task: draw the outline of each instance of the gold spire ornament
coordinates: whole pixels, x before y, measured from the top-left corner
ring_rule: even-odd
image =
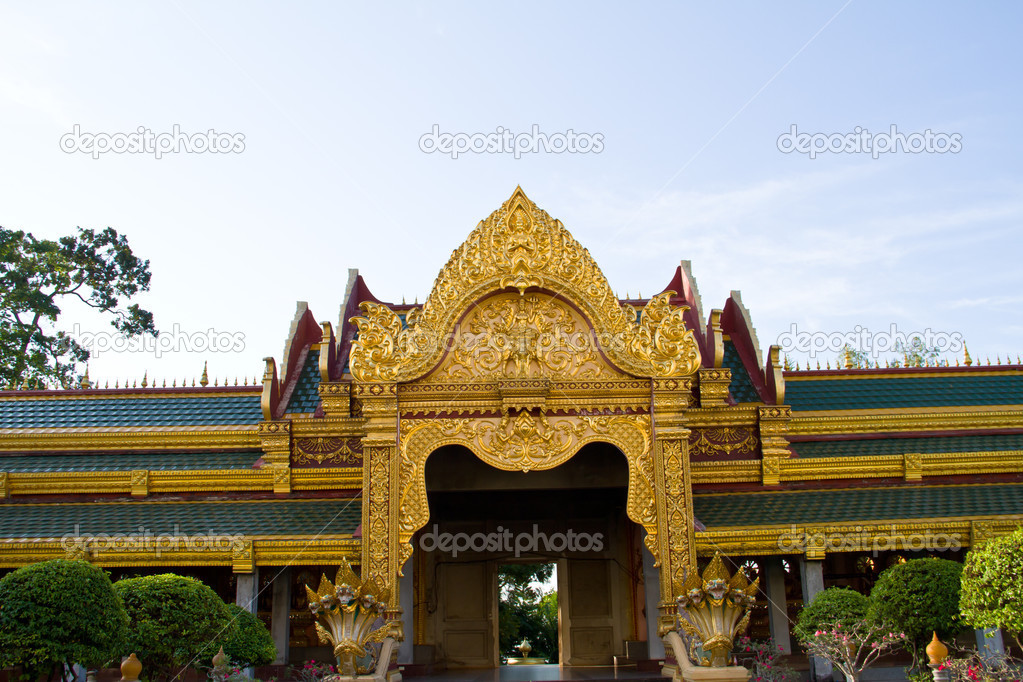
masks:
[[[371,579],[364,582],[353,570],[347,559],[343,559],[333,584],[324,574],[316,591],[306,586],[309,609],[318,620],[315,626],[321,643],[332,645],[341,676],[328,676],[325,680],[348,678],[368,673],[375,668],[378,653],[372,644],[381,642],[400,631],[400,621],[388,621],[376,626],[377,621],[383,617],[391,595],[389,589],[380,587]],[[357,660],[368,656],[372,659],[370,665],[365,667],[359,666]]]
[[[207,368],[207,364],[208,363],[204,362],[204,367],[202,375],[200,381],[200,385],[205,388],[209,383]]]
[[[703,665],[719,668],[727,665],[734,638],[746,630],[759,587],[759,578],[749,583],[743,570],[739,570],[732,576],[725,567],[720,552],[716,552],[713,558],[701,576],[694,570],[683,584],[684,593],[677,598],[680,628],[689,638],[690,655],[695,660],[703,660]],[[697,646],[710,654],[709,661],[696,655]]]

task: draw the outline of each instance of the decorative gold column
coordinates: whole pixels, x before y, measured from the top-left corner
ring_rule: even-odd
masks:
[[[374,583],[394,595],[398,594],[398,574],[401,564],[398,555],[399,540],[397,531],[398,511],[398,426],[396,383],[373,382],[355,384],[352,389],[362,402],[363,415],[366,419],[366,434],[363,439],[364,474],[362,520],[362,569],[363,579]],[[402,610],[398,603],[388,604],[383,617],[389,621],[397,621],[395,635],[398,640],[404,639],[401,624]]]
[[[696,569],[695,539],[688,446],[689,430],[685,425],[685,412],[691,398],[691,379],[653,379],[653,416],[654,432],[653,455],[655,478],[655,497],[657,510],[660,571],[659,637],[675,628],[677,608],[676,597],[681,594],[688,574]]]
[[[791,420],[791,407],[784,405],[777,406],[771,405],[758,407],[758,421],[762,450],[762,483],[765,487],[780,484],[781,460],[789,457],[788,425]]]
[[[291,420],[286,420],[262,421],[258,426],[258,433],[264,455],[264,461],[273,473],[273,493],[290,493],[291,489],[290,469],[291,451]]]

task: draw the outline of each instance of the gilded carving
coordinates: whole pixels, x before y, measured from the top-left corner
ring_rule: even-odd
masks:
[[[622,378],[602,361],[596,347],[596,339],[583,319],[566,304],[549,296],[506,294],[492,297],[475,308],[468,319],[458,325],[452,337],[453,349],[442,367],[430,375],[431,380],[454,381],[489,381],[509,378],[522,379],[541,377],[550,380]]]
[[[363,461],[362,454],[362,441],[358,438],[330,437],[295,438],[295,450],[292,460],[294,465],[319,466],[326,464],[338,466],[361,466]]]
[[[689,449],[691,455],[702,457],[730,457],[734,455],[748,455],[756,452],[758,441],[751,428],[726,426],[718,428],[693,429],[690,438]]]
[[[563,227],[518,190],[505,204],[477,226],[444,267],[424,305],[407,313],[404,326],[398,315],[382,304],[367,302],[361,304],[362,315],[352,319],[359,329],[359,337],[352,345],[349,367],[358,381],[410,381],[424,376],[437,364],[445,350],[445,339],[461,315],[485,295],[513,288],[523,295],[528,290],[540,288],[559,293],[576,305],[603,337],[600,347],[614,365],[635,376],[689,376],[696,372],[701,360],[693,332],[686,329],[683,318],[685,308],[671,304],[672,291],[651,298],[637,319],[635,308],[621,305],[591,256]],[[519,370],[525,367],[529,348],[519,351],[518,359],[508,356]]]

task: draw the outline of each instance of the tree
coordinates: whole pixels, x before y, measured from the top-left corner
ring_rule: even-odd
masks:
[[[964,620],[976,628],[1002,628],[1015,638],[1018,646],[1023,650],[1023,555],[1023,527],[1009,535],[990,540],[970,550],[963,566],[959,604]]]
[[[67,670],[76,663],[93,667],[100,667],[117,660],[124,646],[128,619],[121,601],[115,592],[107,572],[84,561],[52,560],[19,568],[0,580],[0,667],[21,664],[31,680],[47,673],[50,680],[65,665]]]
[[[125,237],[109,227],[101,231],[79,228],[76,234],[55,241],[35,238],[31,233],[0,228],[0,385],[17,386],[54,381],[62,385],[70,385],[77,375],[78,366],[89,359],[89,351],[79,341],[56,327],[64,299],[76,299],[90,308],[112,315],[111,324],[118,333],[130,337],[146,333],[157,334],[152,314],[136,304],[123,306],[121,300],[149,290],[150,282],[149,260],[141,260],[134,255]]]
[[[849,588],[831,587],[817,594],[810,604],[804,606],[797,615],[797,619],[793,632],[798,640],[804,644],[815,636],[816,632],[824,629],[831,630],[836,624],[849,628],[865,619],[871,601],[864,595]]]
[[[528,639],[533,649],[532,656],[554,658],[558,655],[556,624],[554,640],[544,633],[550,626],[545,626],[540,605],[546,594],[541,586],[553,576],[554,564],[507,564],[500,567],[498,576],[501,599],[499,605],[499,650],[504,654],[510,653],[523,639]],[[556,623],[556,604],[555,600],[555,619]]]
[[[933,558],[920,558],[890,567],[881,573],[870,594],[869,619],[873,622],[892,623],[906,635],[917,668],[922,670],[924,649],[935,631],[944,641],[950,641],[962,630],[959,612],[960,577],[963,566],[955,561]]]
[[[144,664],[143,673],[153,680],[169,679],[184,668],[208,665],[222,642],[230,638],[234,627],[228,607],[214,591],[199,580],[172,574],[160,574],[119,580],[113,587],[122,598],[131,623],[127,638],[127,649],[135,653]]]
[[[227,607],[234,622],[234,627],[224,642],[223,647],[225,653],[234,662],[244,667],[266,665],[272,663],[276,658],[277,653],[271,634],[262,621],[256,616],[234,604],[228,604]]]
[[[900,632],[894,632],[883,624],[859,620],[850,625],[834,624],[815,631],[803,643],[809,655],[827,660],[844,674],[846,682],[858,682],[861,678],[863,671],[872,665],[883,655],[902,648],[906,635]]]

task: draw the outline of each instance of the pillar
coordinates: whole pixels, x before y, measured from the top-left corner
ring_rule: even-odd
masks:
[[[658,635],[658,609],[660,601],[659,569],[654,566],[654,557],[644,545],[642,551],[644,591],[645,601],[645,615],[648,643],[648,659],[662,659],[666,656],[663,641]]]
[[[415,640],[414,623],[414,561],[411,557],[405,564],[403,571],[403,575],[399,580],[399,601],[402,611],[403,631],[405,635],[398,648],[398,664],[413,664],[413,649]]]
[[[800,559],[800,566],[802,593],[804,605],[808,605],[818,593],[824,590],[823,569],[823,560]],[[811,657],[811,680],[828,680],[832,679],[833,670],[831,664],[826,660],[816,657]]]
[[[989,628],[985,629],[976,629],[975,632],[978,650],[984,660],[989,660],[993,658],[1004,656],[1005,651],[1003,637],[1000,629],[994,628]]]
[[[236,574],[236,597],[235,604],[249,613],[256,614],[258,605],[258,593],[259,571],[258,566],[250,573],[240,573]]]
[[[789,656],[792,652],[789,621],[787,608],[786,585],[786,576],[781,556],[770,556],[763,559],[763,565],[766,584],[766,591],[768,602],[768,611],[771,636],[776,646],[781,648],[782,653]]]
[[[292,582],[291,567],[284,567],[274,578],[273,583],[271,619],[271,632],[277,653],[277,657],[274,662],[275,665],[288,665],[290,656],[289,646],[290,638],[290,630],[291,592]]]
[[[258,567],[254,567],[252,573],[240,573],[236,574],[236,605],[249,613],[256,614],[258,607],[259,575],[259,571]],[[250,677],[254,677],[254,668],[249,667],[245,669],[245,674]],[[203,662],[207,664],[210,662]]]

